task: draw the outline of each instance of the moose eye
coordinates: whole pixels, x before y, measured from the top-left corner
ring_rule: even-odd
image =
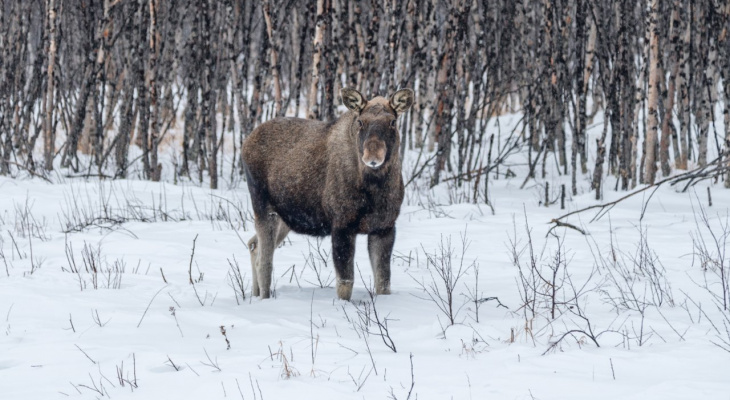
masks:
[[[396,126],[396,121],[395,119],[390,122],[390,126],[391,128],[395,128]]]
[[[358,124],[359,129],[360,128],[363,128],[363,124],[361,120],[357,119],[359,120],[356,120]]]

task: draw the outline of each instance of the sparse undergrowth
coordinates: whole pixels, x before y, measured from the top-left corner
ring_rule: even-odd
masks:
[[[62,291],[79,294],[48,305],[49,311],[63,317],[50,329],[63,332],[58,341],[76,352],[87,365],[54,389],[68,395],[115,397],[128,389],[141,398],[165,379],[160,370],[214,390],[226,397],[269,398],[268,392],[296,385],[311,385],[354,392],[357,396],[414,399],[433,390],[434,359],[449,378],[459,380],[476,396],[486,393],[470,370],[496,361],[519,369],[541,354],[558,363],[557,353],[569,351],[577,364],[603,359],[611,381],[625,379],[635,349],[642,347],[642,356],[653,355],[678,343],[718,348],[730,353],[730,313],[726,310],[728,265],[724,246],[729,236],[727,218],[698,207],[690,238],[691,252],[678,262],[667,257],[654,225],[600,222],[605,230],[575,224],[591,234],[584,236],[569,227],[538,226],[530,213],[511,225],[474,207],[466,218],[459,206],[431,204],[431,209],[406,210],[415,220],[403,219],[393,263],[393,295],[375,297],[367,252],[358,252],[359,280],[351,304],[334,300],[332,257],[328,240],[311,240],[294,234],[277,253],[276,298],[264,301],[251,297],[248,253],[225,216],[198,218],[188,189],[171,188],[166,212],[158,194],[144,202],[136,191],[117,196],[140,201],[138,208],[108,200],[109,213],[95,206],[79,220],[103,220],[106,215],[123,215],[125,220],[114,226],[92,226],[64,233],[68,219],[51,217],[33,196],[25,194],[0,213],[0,282],[44,287],[32,295],[5,285],[1,290],[14,295],[3,312],[5,337],[30,341],[24,317],[46,311],[28,309],[29,299],[46,298]],[[511,226],[506,251],[481,235]],[[128,356],[107,353],[102,336],[129,348]],[[196,193],[196,203],[200,206],[210,193]],[[65,203],[55,206],[64,213],[72,209]],[[98,197],[77,197],[81,205]],[[186,217],[172,218],[175,212],[185,209]],[[37,319],[35,325],[45,330],[48,324]],[[484,229],[482,222],[502,224]],[[160,351],[143,349],[150,342]],[[23,358],[10,349],[9,358]],[[513,365],[503,355],[520,360]]]

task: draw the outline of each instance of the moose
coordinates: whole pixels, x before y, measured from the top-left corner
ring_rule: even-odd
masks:
[[[295,118],[277,118],[262,124],[251,133],[242,146],[242,157],[255,220],[255,234],[248,242],[252,266],[253,296],[270,298],[274,251],[290,231],[320,237],[331,235],[333,260],[336,273],[336,292],[339,299],[350,300],[353,291],[355,239],[358,234],[368,234],[368,252],[375,279],[375,294],[390,294],[390,264],[395,238],[395,222],[399,214],[404,194],[399,152],[400,138],[396,123],[398,116],[410,108],[414,100],[414,92],[409,89],[398,90],[389,99],[379,96],[368,100],[356,90],[344,87],[340,92],[343,103],[349,110],[336,120],[328,122]]]

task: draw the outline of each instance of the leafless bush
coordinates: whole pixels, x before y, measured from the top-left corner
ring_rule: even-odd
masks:
[[[470,203],[472,200],[473,186],[472,182],[467,181],[455,180],[450,180],[445,182],[448,196],[448,205],[458,204],[465,203]]]
[[[406,394],[405,400],[410,400],[413,394],[413,390],[415,386],[415,378],[413,364],[413,355],[412,352],[409,356],[410,361],[411,383]],[[399,400],[395,393],[391,386],[388,398],[394,400]],[[415,394],[415,399],[417,399],[417,394]]]
[[[78,346],[76,346],[97,368],[98,377],[95,378],[90,372],[88,375],[89,379],[88,383],[77,383],[69,382],[78,394],[83,394],[82,389],[91,392],[95,398],[103,398],[101,397],[112,398],[108,390],[120,387],[129,387],[132,392],[139,387],[137,378],[136,367],[136,357],[133,352],[131,356],[132,360],[132,365],[131,370],[124,365],[124,360],[119,364],[115,366],[115,371],[116,383],[108,378],[102,371],[101,364],[97,361],[93,359],[83,350]],[[60,392],[67,396],[68,394]]]
[[[704,317],[706,321],[708,321],[715,334],[715,338],[710,340],[710,342],[725,351],[730,353],[730,314],[725,310],[723,310],[721,304],[715,299],[713,299],[714,304],[720,315],[720,323],[716,323],[717,317],[709,315],[703,305],[685,292],[682,291],[685,296],[685,302],[681,305],[687,312],[689,317],[693,323],[696,323],[690,311],[688,301],[696,308],[698,317],[697,319],[697,323]],[[683,335],[682,335],[677,332],[681,339]]]
[[[405,204],[417,206],[428,212],[430,218],[448,217],[449,215],[442,204],[438,200],[434,192],[425,181],[413,180],[407,187],[405,194]]]
[[[301,289],[300,279],[301,279],[306,267],[306,259],[305,262],[305,267],[301,269],[298,275],[296,272],[296,264],[292,264],[292,266],[285,270],[280,276],[280,278],[284,278],[285,276],[289,275],[289,279],[288,283],[296,282],[298,288]]]
[[[199,362],[202,364],[209,367],[213,368],[215,371],[220,372],[222,371],[219,365],[217,357],[216,357],[214,361],[207,352],[207,351],[204,347],[204,352],[206,356],[207,360],[207,362],[203,361]]]
[[[77,275],[79,286],[82,291],[89,285],[94,289],[104,288],[109,289],[120,289],[123,275],[126,273],[126,262],[122,259],[116,259],[110,264],[102,254],[101,243],[94,247],[85,241],[81,253],[81,265],[77,264],[76,258],[72,244],[66,237],[65,252],[68,268],[62,268],[63,271],[67,271]]]
[[[473,269],[474,271],[474,287],[473,289],[466,285],[467,297],[470,303],[474,304],[474,319],[476,323],[479,323],[479,310],[482,303],[489,300],[483,299],[483,293],[479,291],[479,265],[475,264]]]
[[[6,257],[4,253],[4,241],[2,237],[2,235],[0,235],[0,259],[3,263],[5,267],[6,274],[8,277],[10,276],[9,271],[9,265]]]
[[[474,277],[473,288],[465,284],[467,294],[465,295],[468,300],[475,308],[471,310],[474,314],[473,318],[477,324],[479,322],[479,311],[481,306],[484,303],[491,301],[496,301],[498,307],[502,307],[508,310],[508,307],[501,303],[498,297],[495,296],[485,297],[484,292],[479,290],[479,264],[475,262],[473,265],[472,270],[474,273]]]
[[[563,238],[553,235],[556,241],[556,249],[546,258],[544,254],[547,248],[546,244],[538,255],[535,250],[531,230],[525,216],[525,231],[527,238],[526,243],[521,246],[517,238],[516,227],[514,229],[514,234],[510,241],[510,251],[513,264],[518,270],[518,287],[522,305],[517,309],[522,311],[526,320],[533,319],[546,310],[549,319],[554,320],[564,312],[568,302],[563,292],[563,286],[568,276],[567,265],[569,260],[564,247]],[[527,260],[523,261],[525,252],[527,252]]]
[[[92,319],[96,325],[97,324],[100,328],[101,327],[107,326],[105,325],[112,319],[110,318],[104,322],[102,322],[98,312],[98,310],[94,309],[91,314],[92,314]]]
[[[651,338],[652,334],[648,333],[645,324],[647,312],[650,308],[659,308],[666,304],[674,307],[674,298],[670,283],[666,277],[665,270],[656,253],[649,245],[647,230],[638,226],[639,240],[633,253],[624,252],[617,246],[612,233],[608,252],[601,251],[596,243],[590,246],[595,262],[605,273],[605,285],[599,290],[605,302],[613,307],[617,314],[626,311],[637,312],[640,318],[639,326],[635,327],[632,320],[633,337],[626,334],[626,338],[635,339],[638,345],[642,346]]]
[[[36,219],[32,212],[33,205],[27,195],[25,200],[22,204],[14,203],[15,215],[14,228],[17,235],[22,238],[35,238],[43,241],[47,241],[51,239],[47,232],[47,226],[48,224],[44,217],[40,222]]]
[[[11,242],[11,245],[9,246],[11,250],[11,257],[14,261],[15,254],[17,254],[18,258],[22,260],[23,259],[28,257],[28,254],[24,252],[21,253],[21,251],[17,242],[15,238],[10,230],[7,230],[7,232]]]
[[[82,261],[86,272],[91,274],[91,281],[93,289],[98,289],[98,275],[101,268],[101,245],[99,244],[96,249],[93,249],[88,243],[84,242],[84,246],[81,252],[82,256]]]
[[[111,230],[116,229],[123,223],[129,221],[129,216],[121,211],[124,209],[120,206],[120,200],[113,189],[107,194],[104,184],[100,184],[96,200],[92,196],[93,191],[79,189],[77,190],[72,186],[69,193],[64,193],[64,202],[61,213],[60,218],[64,233],[79,232],[92,228],[97,228],[101,230]],[[111,201],[115,200],[116,204]]]
[[[316,283],[305,280],[309,283],[324,288],[331,287],[334,281],[334,277],[332,275],[332,270],[329,266],[330,254],[332,252],[327,250],[326,246],[323,246],[323,238],[314,238],[314,244],[312,244],[312,240],[307,239],[309,254],[304,254],[305,262],[304,270],[308,267],[314,272],[316,279]]]
[[[366,366],[363,366],[357,378],[352,375],[348,365],[348,375],[351,379],[353,383],[356,387],[356,392],[359,392],[365,384],[373,371],[372,367],[363,378],[363,374],[365,373]]]
[[[657,253],[649,247],[646,230],[640,230],[640,239],[635,254],[630,260],[634,266],[636,275],[645,280],[648,287],[651,298],[652,306],[660,307],[666,304],[672,307],[675,305],[672,288],[666,276],[666,270],[660,261]]]
[[[151,223],[160,222],[193,220],[208,221],[217,229],[247,230],[253,220],[253,216],[241,199],[234,197],[230,199],[214,195],[210,199],[199,204],[192,192],[183,193],[179,208],[170,208],[164,184],[160,193],[150,193],[151,199],[139,199],[132,191],[118,190],[113,184],[100,183],[97,188],[71,188],[69,192],[64,193],[64,203],[59,217],[64,233],[79,232],[91,229],[110,230],[120,229],[123,224],[130,221]],[[186,201],[192,203],[192,210],[185,208]]]
[[[700,267],[704,273],[704,282],[696,283],[710,295],[719,315],[719,323],[717,317],[708,315],[699,303],[688,296],[687,297],[698,309],[701,315],[705,316],[710,323],[715,333],[715,337],[711,343],[730,353],[730,259],[727,255],[727,243],[730,238],[730,218],[727,213],[724,217],[718,216],[717,227],[713,225],[703,206],[699,206],[699,210],[695,209],[693,203],[696,231],[691,233],[695,259],[699,260]]]
[[[120,289],[123,275],[126,273],[126,262],[122,259],[115,259],[111,264],[105,263],[102,269],[100,274],[100,278],[103,279],[102,286],[108,289]]]
[[[517,232],[516,223],[513,218],[513,235],[509,240],[509,245],[510,253],[513,265],[518,268],[518,279],[517,281],[521,304],[517,311],[521,311],[526,321],[533,320],[538,315],[537,302],[537,289],[540,284],[539,277],[535,272],[538,268],[538,255],[536,255],[532,240],[531,232],[526,223],[525,227],[528,239],[526,245],[521,246],[517,237]],[[524,251],[529,251],[527,262],[523,262]]]
[[[107,389],[104,385],[104,380],[108,380],[100,373],[100,375],[97,382],[91,374],[89,374],[90,382],[89,384],[81,383],[76,385],[70,382],[71,385],[81,394],[80,388],[88,390],[92,392],[101,397],[108,397],[110,396]]]
[[[269,346],[269,355],[268,359],[273,362],[275,361],[280,363],[280,374],[281,378],[285,379],[289,379],[300,375],[299,371],[295,368],[292,364],[293,355],[289,357],[287,356],[283,346],[283,342],[280,340],[278,349],[276,352],[272,352]],[[291,348],[290,353],[291,355]]]
[[[68,271],[77,275],[78,280],[80,288],[83,291],[85,287],[85,284],[81,277],[79,269],[76,263],[73,247],[72,243],[68,241],[68,234],[65,237],[65,253],[68,265]],[[61,267],[63,271],[66,271],[65,268]]]
[[[242,274],[238,263],[234,254],[233,261],[227,259],[229,266],[228,276],[229,280],[229,285],[233,290],[235,299],[238,305],[239,305],[245,300],[246,296],[245,294],[247,289],[248,284],[244,282],[245,274]]]
[[[522,303],[517,311],[521,311],[525,319],[525,330],[533,340],[550,329],[552,339],[543,355],[556,349],[568,338],[573,338],[580,347],[588,341],[600,348],[599,338],[606,333],[615,332],[610,326],[600,329],[592,322],[587,312],[587,297],[600,286],[594,282],[598,271],[595,265],[584,279],[579,282],[575,280],[569,268],[570,258],[565,251],[564,238],[553,234],[556,245],[556,249],[545,256],[548,251],[546,242],[539,254],[535,251],[531,230],[525,218],[526,243],[522,245],[518,242],[516,230],[510,241],[510,248],[513,263],[518,269],[517,285]],[[536,326],[544,318],[548,323]],[[562,324],[562,329],[556,328]]]
[[[710,340],[713,344],[727,352],[730,353],[730,313],[727,312],[727,310],[723,310],[718,306],[717,308],[721,316],[722,328],[720,328],[715,324],[713,322],[713,327],[716,332],[715,340]]]
[[[376,304],[378,300],[371,282],[366,282],[359,270],[358,271],[362,282],[368,294],[368,298],[363,301],[355,301],[353,304],[357,312],[359,322],[358,327],[364,336],[372,335],[379,336],[385,345],[393,352],[397,352],[396,346],[391,336],[389,329],[389,319],[387,315],[383,316],[379,313]]]
[[[605,334],[610,333],[618,334],[624,337],[624,334],[613,329],[610,324],[604,328],[597,327],[591,320],[587,312],[587,295],[597,289],[590,286],[597,271],[596,267],[594,266],[588,276],[582,283],[578,283],[573,280],[573,276],[569,273],[566,273],[564,283],[565,291],[565,312],[558,321],[562,323],[565,328],[564,332],[555,335],[556,339],[550,342],[549,346],[543,354],[546,354],[560,347],[564,340],[569,337],[573,338],[578,346],[583,346],[589,339],[596,347],[600,347],[599,338]]]
[[[134,352],[132,355],[133,366],[131,376],[129,370],[125,371],[124,368],[124,361],[122,360],[121,364],[116,367],[117,374],[117,380],[121,387],[129,386],[132,392],[138,387],[136,369],[136,358]]]
[[[207,213],[205,213],[204,218],[212,222],[225,222],[227,227],[235,231],[247,231],[254,218],[251,209],[248,205],[243,203],[242,199],[234,196],[230,199],[211,194],[211,199]]]
[[[171,366],[177,373],[178,370],[179,372],[181,367],[175,364],[168,355],[168,358],[166,362],[165,363]]]
[[[718,221],[719,227],[714,229],[703,206],[694,210],[696,231],[691,234],[695,255],[699,261],[702,269],[705,273],[705,281],[703,286],[717,301],[725,312],[730,311],[730,260],[727,256],[727,243],[730,238],[730,222],[727,215]],[[708,280],[708,272],[716,277],[716,283]]]
[[[196,246],[197,239],[199,235],[196,233],[192,246],[190,259],[188,272],[189,276],[189,283],[192,287],[197,300],[201,306],[205,306],[208,298],[208,294],[207,289],[204,296],[202,299],[197,289],[196,283],[202,282],[204,277],[204,273],[200,271],[196,261],[196,265],[198,273],[198,277],[194,279],[192,273],[192,267],[193,265]],[[212,301],[215,301],[215,295]]]
[[[461,251],[460,255],[455,254],[455,249],[452,245],[450,236],[445,238],[442,235],[436,251],[432,253],[428,252],[422,245],[422,250],[426,258],[426,267],[429,273],[430,281],[420,281],[411,275],[411,277],[426,294],[426,299],[434,303],[448,320],[449,325],[456,324],[459,313],[466,303],[456,305],[456,290],[459,280],[475,265],[475,261],[465,266],[465,254],[469,244],[465,231],[461,236]]]

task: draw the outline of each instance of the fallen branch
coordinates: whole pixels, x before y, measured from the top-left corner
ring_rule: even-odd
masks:
[[[597,221],[610,211],[614,206],[623,201],[638,194],[651,189],[657,190],[662,184],[669,183],[673,186],[681,182],[688,181],[681,192],[686,192],[687,189],[703,180],[719,176],[721,174],[730,171],[730,166],[723,164],[724,155],[716,158],[703,167],[664,179],[625,195],[616,200],[602,204],[593,205],[577,210],[573,211],[551,220],[550,223],[554,223],[556,226],[564,226],[579,230],[585,235],[586,233],[573,226],[561,225],[565,222],[560,221],[572,215],[595,209],[599,210],[593,218],[589,222]],[[642,218],[647,206],[645,205],[642,211]]]
[[[572,224],[565,222],[559,221],[555,219],[554,219],[549,222],[556,224],[547,232],[546,237],[549,236],[553,229],[554,229],[558,227],[564,227],[568,228],[573,229],[579,232],[583,235],[587,235],[587,233],[582,229]]]

